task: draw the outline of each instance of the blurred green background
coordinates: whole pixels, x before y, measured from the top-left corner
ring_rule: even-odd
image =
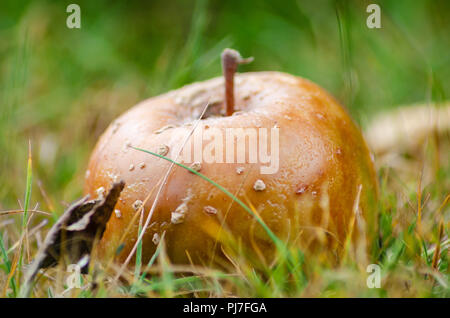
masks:
[[[39,202],[42,210],[61,212],[65,204],[80,196],[88,157],[98,137],[112,119],[141,100],[191,82],[221,75],[219,56],[223,48],[232,47],[241,51],[243,56],[255,56],[254,63],[241,67],[241,71],[277,70],[305,77],[331,91],[349,110],[362,127],[378,112],[404,104],[438,102],[445,100],[450,93],[450,84],[447,80],[450,74],[450,1],[417,1],[403,0],[381,1],[166,1],[42,1],[0,0],[0,209],[17,209],[25,191],[26,164],[29,139],[32,147],[34,176],[32,204]],[[66,28],[66,8],[72,2],[81,6],[81,29]],[[381,29],[368,29],[366,6],[373,2],[381,6]]]

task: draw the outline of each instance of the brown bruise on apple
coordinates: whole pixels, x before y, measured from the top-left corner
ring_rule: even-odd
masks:
[[[280,155],[278,172],[269,176],[260,174],[259,164],[240,163],[228,164],[201,162],[201,173],[211,178],[246,202],[251,202],[266,223],[280,238],[310,250],[321,244],[334,251],[339,251],[348,233],[358,187],[362,185],[360,209],[367,222],[374,222],[374,207],[370,203],[376,196],[376,178],[367,147],[359,130],[342,107],[323,89],[304,79],[278,72],[238,73],[235,78],[235,113],[231,116],[223,116],[224,102],[223,77],[193,84],[144,101],[124,113],[107,129],[98,142],[90,160],[84,191],[95,197],[97,188],[109,189],[114,177],[122,179],[127,183],[115,208],[121,211],[121,218],[111,217],[99,247],[100,253],[113,255],[120,244],[120,239],[136,212],[131,206],[138,200],[144,201],[151,190],[153,194],[145,204],[145,218],[150,209],[161,180],[170,166],[169,162],[132,149],[128,145],[155,151],[162,145],[168,146],[168,157],[174,160],[188,132],[209,101],[209,107],[199,126],[220,128],[279,127]],[[168,256],[175,263],[209,264],[214,257],[215,264],[223,261],[220,242],[225,244],[231,238],[240,242],[249,252],[258,248],[268,260],[272,257],[273,245],[264,231],[249,214],[218,189],[197,176],[175,165],[170,174],[143,240],[143,261],[147,262],[155,251],[154,236],[161,237],[164,231]],[[121,262],[127,257],[137,239],[138,219],[136,217],[118,258]],[[181,223],[171,224],[171,215],[182,203],[186,209]],[[255,180],[262,180],[266,188],[262,191],[254,191]],[[213,207],[218,213],[205,213],[205,207]],[[140,163],[145,163],[145,169],[130,169],[131,165],[138,167]]]

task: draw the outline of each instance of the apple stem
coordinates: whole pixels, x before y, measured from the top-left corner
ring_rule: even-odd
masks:
[[[226,116],[231,116],[234,112],[234,107],[235,103],[234,98],[234,75],[236,71],[239,64],[245,64],[249,63],[253,61],[253,57],[246,58],[242,58],[239,52],[232,49],[226,48],[221,54],[223,74],[225,79],[225,104]]]

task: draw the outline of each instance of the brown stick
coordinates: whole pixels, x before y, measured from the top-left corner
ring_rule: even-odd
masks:
[[[225,79],[225,106],[226,116],[231,116],[234,111],[235,100],[234,102],[234,75],[236,71],[239,64],[245,64],[249,63],[253,61],[252,57],[244,59],[241,56],[238,51],[231,49],[226,48],[221,54],[223,74]]]

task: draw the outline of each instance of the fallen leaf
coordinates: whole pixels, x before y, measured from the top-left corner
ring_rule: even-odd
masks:
[[[80,269],[81,273],[87,273],[89,262],[84,260],[90,256],[94,242],[100,240],[106,228],[106,224],[110,218],[125,183],[122,181],[114,183],[105,197],[101,199],[89,200],[89,196],[86,196],[70,206],[53,226],[48,233],[44,242],[33,261],[27,270],[24,283],[25,288],[21,296],[28,296],[32,282],[40,269],[55,266],[62,260],[67,264],[77,264],[83,260]]]

